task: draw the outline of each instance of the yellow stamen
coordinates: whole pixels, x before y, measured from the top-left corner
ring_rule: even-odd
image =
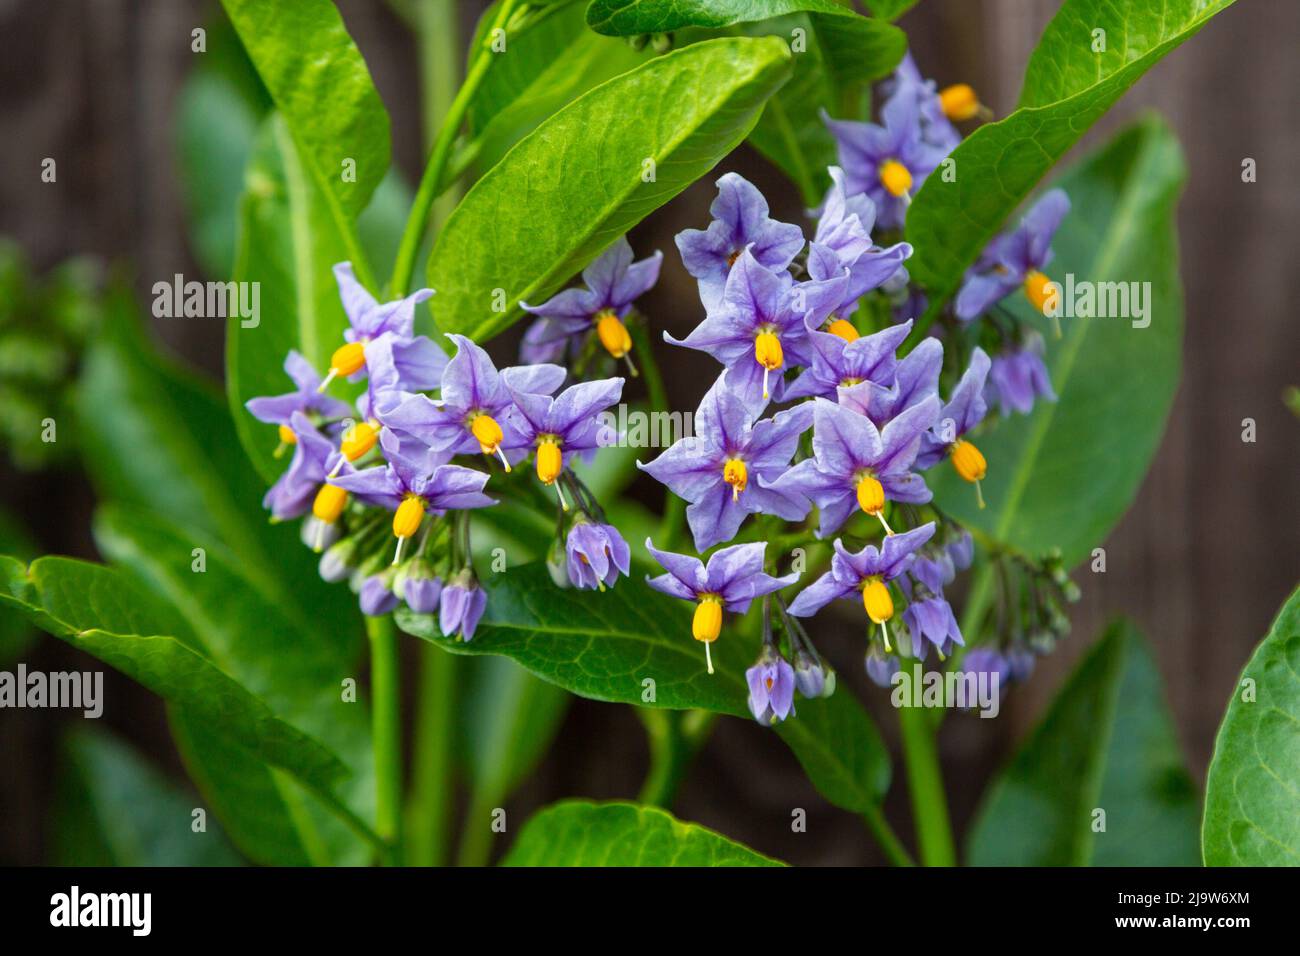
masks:
[[[738,500],[740,493],[744,491],[747,486],[747,467],[741,459],[730,459],[725,463],[723,472],[724,482],[733,487],[733,501]]]
[[[504,436],[501,427],[491,415],[484,413],[478,413],[470,419],[469,426],[471,433],[479,443],[483,454],[488,455],[497,454],[501,461],[507,473],[511,472],[512,468],[501,447]]]
[[[959,83],[947,87],[939,92],[940,105],[946,117],[951,120],[959,122],[969,120],[981,112],[981,105],[975,92],[969,84]]]
[[[755,339],[755,359],[764,369],[763,394],[764,399],[769,397],[768,379],[771,372],[781,367],[784,360],[783,349],[780,341],[776,334],[770,331],[765,331],[758,334]]]
[[[425,515],[425,502],[421,497],[413,493],[407,493],[397,508],[393,518],[392,529],[398,541],[393,565],[399,564],[404,543],[417,533]]]
[[[858,504],[864,512],[878,519],[887,535],[892,536],[894,533],[885,518],[883,513],[886,500],[883,486],[872,474],[868,473],[862,476],[857,484],[856,489]]]
[[[1040,271],[1035,270],[1029,272],[1026,276],[1023,284],[1024,294],[1039,313],[1047,314],[1048,298],[1056,291],[1051,279]]]
[[[355,461],[373,448],[379,437],[380,426],[379,422],[372,420],[355,424],[344,433],[340,445],[340,450],[343,456],[349,461]]]
[[[722,623],[722,608],[720,596],[713,594],[701,595],[693,617],[692,630],[695,639],[704,643],[706,650],[706,659],[709,675],[714,673],[709,645],[719,637]]]
[[[623,358],[632,348],[632,341],[629,333],[625,325],[614,312],[606,310],[597,314],[596,319],[596,329],[598,338],[601,344],[612,357],[617,359]]]
[[[878,171],[881,183],[890,194],[897,197],[902,197],[908,194],[912,186],[913,179],[911,173],[902,163],[891,159],[881,164]]]
[[[966,440],[959,440],[952,445],[951,455],[954,468],[963,479],[974,484],[979,508],[983,509],[985,505],[980,484],[987,471],[986,459],[976,446]]]
[[[860,334],[854,325],[845,319],[836,319],[830,323],[827,329],[829,333],[837,336],[843,339],[847,342],[853,342],[859,338]]]
[[[314,516],[323,522],[331,524],[337,520],[346,506],[349,497],[347,490],[328,484],[323,484],[319,489],[313,502],[312,511]]]
[[[553,438],[546,438],[538,445],[536,457],[536,472],[539,479],[545,484],[549,485],[554,483],[561,473],[563,464],[562,453],[559,443]]]
[[[894,612],[894,605],[888,587],[878,575],[867,578],[863,590],[863,596],[864,608],[873,623],[881,624],[893,618]]]
[[[364,348],[363,342],[351,342],[344,345],[337,349],[332,355],[328,374],[317,389],[323,392],[336,376],[348,377],[358,371],[365,365]]]
[[[278,432],[280,441],[288,445],[295,445],[297,442],[297,437],[293,430],[286,424],[282,424],[278,426]]]

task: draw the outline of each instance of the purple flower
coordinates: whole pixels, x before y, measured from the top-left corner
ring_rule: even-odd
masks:
[[[880,430],[866,417],[820,398],[815,400],[813,446],[814,457],[800,462],[772,484],[773,490],[805,498],[820,509],[819,537],[826,537],[840,527],[857,506],[877,519],[892,534],[882,515],[886,501],[926,503],[932,495],[923,478],[913,471],[913,463],[922,438],[938,413],[938,399],[932,395],[901,413]]]
[[[864,590],[864,585],[883,585],[908,570],[914,559],[914,552],[931,538],[936,528],[933,521],[914,529],[886,537],[879,549],[873,545],[867,545],[857,554],[847,551],[839,539],[835,540],[831,569],[802,591],[789,606],[789,614],[809,618],[830,602]],[[875,614],[870,602],[879,595],[869,593],[863,596],[869,613]],[[881,617],[887,621],[892,615],[892,600],[887,613]],[[884,597],[889,601],[887,589]]]
[[[796,689],[807,699],[832,696],[835,683],[834,674],[815,653],[810,653],[802,647],[795,650],[793,666]]]
[[[960,672],[965,674],[986,675],[990,688],[1000,696],[1008,681],[1011,674],[1011,668],[1006,658],[995,649],[984,647],[976,647],[965,654],[960,664]]]
[[[778,579],[763,572],[766,542],[742,544],[721,549],[713,554],[705,565],[699,558],[656,549],[651,540],[646,539],[647,550],[668,573],[646,580],[651,587],[665,594],[697,603],[692,629],[694,638],[705,643],[709,674],[714,673],[708,647],[720,634],[723,610],[744,614],[754,599],[793,584],[799,578],[796,572]]]
[[[713,220],[706,230],[687,229],[676,236],[676,243],[687,271],[698,280],[701,300],[709,313],[721,304],[729,272],[747,248],[758,264],[777,272],[785,270],[804,246],[805,240],[800,226],[771,220],[767,202],[757,188],[736,173],[726,173],[717,182],[719,192],[710,209]]]
[[[456,454],[474,454],[499,455],[507,471],[512,467],[503,449],[522,445],[521,437],[505,433],[514,426],[509,411],[513,404],[511,389],[524,393],[549,395],[561,386],[567,373],[558,365],[542,364],[497,370],[487,352],[465,336],[452,334],[447,336],[457,345],[457,351],[443,373],[439,400],[435,401],[421,394],[405,394],[401,401],[379,416],[385,426],[415,438],[432,448]]]
[[[569,509],[557,481],[564,469],[567,456],[591,451],[614,440],[611,429],[600,421],[600,412],[620,400],[624,379],[612,378],[575,384],[554,397],[529,393],[516,389],[514,379],[507,377],[504,382],[514,402],[509,414],[508,449],[536,447],[536,470],[539,478],[545,485],[555,485],[564,510]]]
[[[961,141],[961,136],[946,114],[934,81],[923,77],[909,50],[890,79],[880,84],[882,96],[887,99],[898,97],[911,97],[915,102],[919,117],[922,138],[927,142],[950,153]]]
[[[1008,350],[993,358],[985,390],[986,401],[997,401],[1004,418],[1014,412],[1029,414],[1037,396],[1052,402],[1057,400],[1043,358],[1044,344],[1041,336],[1033,331],[1022,345]]]
[[[888,228],[902,227],[911,196],[946,155],[947,150],[930,144],[922,137],[919,107],[914,97],[901,96],[890,99],[881,112],[882,124],[832,120],[823,110],[823,119],[837,141],[839,161],[845,173],[844,186],[848,194],[866,193],[875,203],[879,225]]]
[[[394,610],[399,600],[390,588],[391,575],[386,572],[367,576],[362,583],[359,598],[362,612],[369,616],[382,616]]]
[[[812,362],[784,392],[785,401],[814,396],[836,399],[839,388],[850,388],[867,383],[875,384],[882,392],[894,382],[897,367],[896,352],[913,327],[910,322],[903,325],[891,326],[879,332],[847,341],[842,335],[808,329]]]
[[[314,500],[327,476],[337,463],[350,470],[350,465],[342,461],[334,444],[320,432],[302,412],[292,412],[288,427],[294,438],[294,453],[288,468],[266,493],[262,502],[276,520],[288,520],[302,516],[312,509]]]
[[[755,404],[772,396],[781,401],[782,374],[786,368],[808,364],[808,326],[819,326],[842,299],[848,280],[848,270],[833,280],[796,283],[788,272],[775,272],[765,267],[746,249],[728,274],[721,303],[682,341],[664,332],[664,341],[703,351],[715,356],[727,369],[728,387],[739,393],[747,403]]]
[[[1053,189],[1043,195],[1025,216],[1017,228],[994,239],[986,248],[974,266],[967,272],[954,304],[955,315],[964,322],[974,319],[1016,289],[1022,287],[1036,310],[1043,313],[1050,293],[1049,282],[1043,271],[1052,260],[1051,240],[1070,207],[1068,196],[1061,189]]]
[[[960,534],[948,543],[946,549],[955,569],[962,570],[969,568],[973,560],[974,552],[974,543],[969,531],[962,529]]]
[[[763,404],[750,405],[728,387],[725,375],[720,376],[703,399],[694,418],[695,436],[679,440],[650,463],[637,465],[690,504],[686,512],[697,552],[733,538],[747,514],[768,513],[790,520],[799,520],[808,510],[799,498],[767,486],[786,472],[800,438],[812,422],[812,411],[807,402],[755,423]]]
[[[486,608],[487,596],[469,571],[464,571],[444,587],[441,593],[439,623],[443,636],[450,637],[458,633],[466,644],[472,640],[476,628]]]
[[[423,555],[417,555],[399,569],[395,579],[394,591],[416,613],[429,614],[437,609],[443,586],[443,582],[436,572],[433,562]]]
[[[865,659],[865,668],[869,679],[878,686],[886,688],[892,686],[894,676],[902,668],[899,660],[896,656],[884,654],[883,648],[872,642],[867,652]]]
[[[939,411],[937,423],[923,436],[920,450],[916,457],[916,466],[923,470],[930,468],[946,455],[950,455],[955,469],[964,480],[975,484],[981,508],[983,501],[979,486],[987,471],[987,464],[982,454],[975,445],[962,437],[983,420],[987,412],[987,405],[983,395],[990,364],[987,354],[977,346],[972,353],[970,364],[953,390],[949,402]]]
[[[622,358],[631,350],[631,340],[622,321],[631,307],[632,302],[654,286],[658,277],[663,255],[660,251],[639,262],[633,262],[633,252],[625,237],[620,237],[582,272],[586,288],[566,289],[540,305],[531,306],[521,302],[521,307],[540,317],[526,332],[520,360],[530,364],[560,360],[568,344],[594,329],[601,343],[614,358]]]
[[[1022,643],[1013,643],[1008,648],[1005,655],[1008,673],[1008,679],[1012,682],[1019,683],[1028,680],[1031,675],[1035,665],[1035,654]]]
[[[307,360],[296,350],[290,350],[284,364],[284,370],[296,386],[294,391],[276,396],[252,398],[245,405],[251,414],[260,421],[281,426],[280,438],[291,443],[292,430],[288,427],[293,413],[315,414],[325,418],[336,418],[349,416],[352,410],[346,402],[320,393],[321,377]]]
[[[342,474],[330,479],[332,484],[355,495],[362,501],[394,511],[393,531],[398,540],[396,564],[405,541],[417,532],[427,512],[484,507],[496,502],[481,492],[489,476],[485,472],[447,463],[451,454],[428,449],[417,443],[404,443],[389,431],[384,431],[380,439],[388,463],[348,474]]]
[[[912,656],[922,660],[926,658],[927,640],[936,647],[941,660],[949,656],[953,645],[965,645],[959,627],[948,601],[940,595],[923,596],[919,593],[909,603],[903,615],[903,621],[912,637]]]
[[[916,347],[894,366],[892,381],[887,387],[868,378],[856,383],[840,384],[835,392],[839,404],[869,418],[877,427],[882,427],[905,410],[938,393],[938,383],[943,361],[943,345],[936,338],[924,338]],[[910,320],[905,326],[910,329]]]
[[[746,670],[746,679],[749,689],[748,706],[755,719],[763,726],[770,726],[777,721],[794,715],[793,697],[795,688],[795,675],[792,667],[772,644],[766,644],[763,649],[757,662]]]
[[[572,526],[566,540],[567,565],[569,581],[575,586],[584,589],[601,589],[614,585],[620,574],[627,575],[630,569],[630,549],[620,533],[612,525],[594,523],[581,517]]]
[[[849,269],[850,277],[841,302],[833,310],[832,317],[844,318],[855,310],[858,301],[865,293],[881,286],[894,275],[913,251],[907,242],[884,248],[873,245],[870,235],[876,216],[875,203],[864,193],[849,197],[845,191],[843,170],[833,166],[828,169],[834,184],[828,192],[809,253],[807,267],[811,279],[823,281],[837,277],[845,268]],[[848,333],[852,327],[841,327],[841,333]]]

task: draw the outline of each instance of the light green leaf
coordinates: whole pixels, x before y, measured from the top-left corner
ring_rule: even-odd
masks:
[[[520,318],[519,300],[542,301],[624,232],[708,171],[750,131],[765,100],[789,77],[792,56],[781,40],[733,38],[703,42],[653,60],[588,92],[537,127],[470,190],[445,225],[429,261],[429,282],[438,292],[435,314],[440,327],[484,341]],[[506,311],[494,311],[495,290],[504,290]]]
[[[1300,591],[1291,595],[1239,678],[1220,728],[1208,774],[1205,813],[1202,832],[1204,861],[1207,866],[1300,866],[1300,702]]]
[[[1066,274],[1091,282],[1149,283],[1148,327],[1136,328],[1125,318],[1063,318],[1064,337],[1057,341],[1047,332],[1047,363],[1058,402],[1038,401],[1030,417],[1015,415],[972,437],[989,462],[983,493],[989,507],[978,510],[973,490],[944,462],[931,472],[936,499],[947,512],[1000,542],[1037,556],[1058,545],[1069,568],[1104,540],[1131,503],[1160,440],[1179,377],[1183,319],[1174,210],[1186,173],[1178,143],[1162,121],[1151,118],[1127,130],[1059,181],[1073,205],[1054,241],[1053,275],[1064,283]],[[1030,306],[1018,295],[1010,303],[1028,318]]]
[[[123,574],[101,566],[64,558],[42,557],[27,567],[9,556],[0,556],[0,602],[26,615],[36,626],[105,662],[166,699],[188,708],[194,715],[224,729],[226,734],[274,766],[282,767],[323,792],[348,773],[344,764],[323,744],[289,724],[264,701],[229,676],[199,651],[196,639],[172,613],[135,586]]]
[[[64,866],[236,866],[241,862],[229,845],[219,823],[208,814],[203,831],[193,830],[193,811],[203,805],[169,779],[125,743],[106,731],[88,727],[71,732],[63,743],[64,764],[53,831],[55,863]]]
[[[299,0],[270,4],[257,0],[222,0],[223,5],[274,103],[284,117],[305,165],[343,231],[354,221],[388,171],[390,156],[389,120],[367,67],[331,0]],[[344,176],[348,162],[354,164],[355,177]]]
[[[719,866],[782,866],[779,861],[765,857],[702,826],[682,822],[661,809],[629,803],[599,803],[577,800],[561,802],[536,813],[524,826],[502,866],[592,867],[611,866],[663,867],[678,866],[712,867]]]
[[[918,0],[865,0],[866,5],[871,14],[876,17],[888,21],[892,21],[897,19],[917,4]]]
[[[914,279],[926,286],[933,313],[955,293],[965,270],[1056,161],[1156,62],[1199,30],[1212,17],[1235,0],[1167,0],[1161,3],[1114,3],[1109,0],[1066,0],[1047,28],[1029,64],[1019,108],[1003,120],[980,127],[951,153],[957,176],[947,183],[941,175],[929,175],[907,212],[906,237],[916,250],[907,266]],[[1093,53],[1094,30],[1104,31],[1105,53]]]
[[[702,709],[749,719],[744,673],[759,653],[729,626],[712,648],[716,674],[708,675],[701,646],[691,638],[690,607],[629,578],[604,593],[555,588],[543,564],[517,567],[484,583],[488,591],[487,612],[471,643],[444,638],[434,617],[399,608],[395,616],[402,629],[457,654],[504,654],[543,679],[590,699],[681,709]],[[819,791],[834,804],[858,813],[879,803],[889,785],[889,758],[873,724],[853,696],[842,690],[827,700],[798,700],[796,717],[780,724],[777,732],[792,750]]]
[[[1049,710],[987,792],[968,841],[968,861],[974,865],[1054,866],[1059,865],[1137,866],[1191,866],[1197,863],[1198,795],[1186,768],[1164,697],[1160,676],[1148,647],[1130,624],[1122,621],[1112,625],[1063,686]],[[1096,832],[1097,810],[1105,811],[1104,830]]]

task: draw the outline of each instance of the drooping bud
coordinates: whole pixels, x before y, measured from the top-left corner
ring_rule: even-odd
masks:
[[[794,658],[794,667],[795,685],[800,694],[807,698],[812,699],[825,696],[826,672],[822,662],[802,648],[796,651]]]
[[[882,186],[893,196],[900,197],[907,195],[911,190],[913,178],[910,172],[901,162],[892,159],[880,164],[878,172]]]
[[[356,568],[358,543],[356,536],[350,536],[331,545],[322,556],[319,565],[319,572],[322,579],[332,584],[346,580]]]
[[[424,614],[432,613],[437,609],[443,585],[442,581],[438,576],[433,562],[423,555],[418,555],[399,568],[394,579],[393,592],[405,601],[414,612]]]

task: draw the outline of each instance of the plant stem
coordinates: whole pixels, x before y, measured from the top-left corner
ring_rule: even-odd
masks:
[[[898,712],[905,761],[913,809],[915,829],[921,862],[927,866],[955,866],[956,859],[941,771],[936,748],[935,729],[924,707],[899,707]]]
[[[497,15],[487,34],[485,44],[476,51],[464,82],[447,111],[422,178],[400,242],[389,291],[396,296],[404,295],[408,289],[414,272],[415,260],[425,233],[433,204],[440,191],[454,142],[470,103],[490,65],[492,54],[489,45],[495,32],[503,26],[513,11],[516,0],[501,0]],[[444,0],[435,6],[452,6]]]
[[[401,832],[401,748],[400,691],[397,633],[391,617],[366,617],[366,623],[371,649],[372,732],[375,761],[376,789],[376,833],[394,848],[394,856],[400,862]]]
[[[894,866],[915,867],[915,862],[898,836],[887,821],[880,807],[873,806],[863,814],[864,820],[873,837]]]
[[[638,802],[669,809],[689,764],[706,740],[716,720],[716,715],[705,711],[671,711],[650,707],[641,707],[636,710],[645,727],[650,751],[650,768],[638,798]]]

